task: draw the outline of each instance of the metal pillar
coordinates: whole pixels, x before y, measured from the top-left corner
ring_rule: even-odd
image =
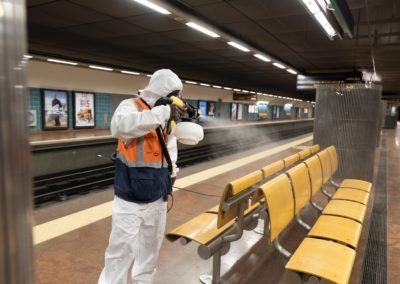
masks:
[[[25,0],[0,0],[0,139],[0,283],[15,284],[28,284],[33,283],[32,246],[32,203],[31,180],[29,166],[30,154],[28,140],[27,115],[25,81],[25,63],[24,54],[26,54],[25,11]]]

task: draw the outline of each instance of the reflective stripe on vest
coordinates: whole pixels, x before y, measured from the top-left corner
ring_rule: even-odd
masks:
[[[125,144],[123,140],[120,139],[118,142],[118,151],[117,156],[126,166],[131,167],[137,167],[164,168],[168,167],[168,163],[164,160],[163,162],[162,148],[157,136],[156,130],[154,129],[143,137],[133,138],[129,143]],[[150,110],[138,97],[132,100],[134,106],[138,112],[142,112],[144,110]]]

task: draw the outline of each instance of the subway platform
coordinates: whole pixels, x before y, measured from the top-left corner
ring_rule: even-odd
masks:
[[[35,210],[35,224],[36,283],[96,283],[104,262],[104,252],[107,245],[111,226],[111,207],[113,196],[112,187],[108,189],[73,198],[65,202],[44,206]],[[225,184],[235,179],[294,153],[300,148],[312,143],[312,135],[305,135],[270,144],[268,149],[258,148],[181,169],[176,184],[173,209],[168,213],[166,232],[171,230],[201,213],[218,203]],[[284,270],[285,260],[267,241],[265,237],[253,231],[246,231],[241,239],[233,243],[228,254],[222,257],[222,274],[224,283],[301,283],[300,279],[295,273]],[[381,146],[384,142],[386,151],[377,151],[376,158],[374,184],[382,184],[377,180],[379,169],[379,162],[382,158],[382,153],[386,154],[387,164],[387,209],[387,221],[388,227],[387,242],[389,283],[395,283],[399,276],[396,268],[400,263],[400,215],[395,205],[400,199],[400,194],[397,187],[399,183],[400,157],[399,145],[400,129],[395,130],[383,130]],[[193,242],[183,247],[178,241],[171,242],[165,239],[162,246],[154,284],[180,283],[195,284],[199,283],[199,275],[211,273],[212,259],[204,260],[197,255],[197,245]],[[374,195],[377,190],[375,186],[370,200],[350,283],[359,283],[362,279],[371,218],[374,202]],[[293,252],[307,233],[298,224],[290,224],[286,230],[282,243]],[[308,206],[302,214],[305,220],[311,223],[317,218],[316,210]],[[327,202],[322,194],[316,198],[320,203]]]

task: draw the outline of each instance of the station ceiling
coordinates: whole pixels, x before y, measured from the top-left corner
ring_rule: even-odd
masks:
[[[215,39],[196,31],[185,25],[188,20],[199,19],[227,35],[245,44],[252,49],[271,56],[304,74],[358,71],[372,71],[371,45],[373,49],[376,70],[386,95],[400,96],[400,2],[396,0],[347,0],[355,22],[353,38],[338,39],[330,40],[297,0],[201,0],[161,1],[170,9],[178,12],[171,15],[162,15],[131,0],[27,0],[28,32],[28,47],[30,53],[62,59],[67,59],[150,73],[159,68],[169,68],[185,79],[305,99],[313,99],[313,93],[296,92],[296,76],[258,59],[250,53],[244,53],[227,45],[226,37]],[[367,16],[366,1],[368,1],[368,19]]]

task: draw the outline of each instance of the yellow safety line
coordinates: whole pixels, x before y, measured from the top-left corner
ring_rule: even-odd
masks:
[[[74,142],[72,143],[81,142],[98,140],[111,139],[115,139],[116,142],[118,140],[110,135],[103,135],[101,136],[79,137],[71,138],[57,139],[51,140],[31,141],[29,142],[31,146],[49,145],[56,144],[67,143]]]
[[[112,210],[112,201],[110,201],[60,218],[38,225],[33,227],[34,244],[36,245],[49,240],[73,231],[111,216]],[[306,137],[251,155],[222,165],[187,176],[176,180],[175,186],[184,188],[216,176],[266,157],[273,154],[280,152],[312,140],[312,135]]]
[[[57,237],[75,230],[98,221],[111,216],[112,210],[112,201],[110,201],[69,215],[44,223],[33,227],[33,231],[34,243],[35,245]]]

